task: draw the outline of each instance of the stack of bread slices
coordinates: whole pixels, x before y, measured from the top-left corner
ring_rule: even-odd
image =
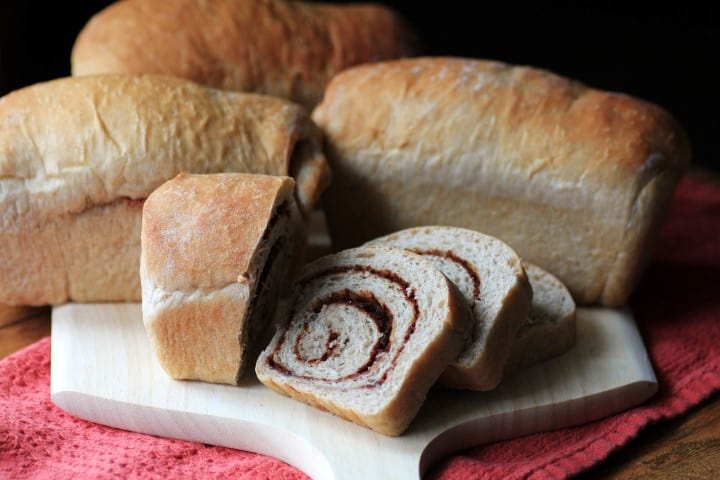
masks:
[[[405,230],[375,240],[363,246],[325,256],[305,266],[300,275],[292,301],[280,317],[276,334],[257,360],[255,371],[261,382],[279,392],[337,414],[386,435],[399,435],[410,425],[431,388],[491,390],[500,383],[507,365],[512,373],[568,351],[575,342],[575,304],[566,288],[552,275],[533,265],[524,266],[515,252],[502,241],[478,232],[455,227],[427,226]]]
[[[258,379],[272,389],[388,435],[399,435],[408,428],[431,388],[490,390],[499,385],[509,358],[513,372],[569,350],[574,341],[575,303],[559,280],[535,266],[524,266],[519,256],[502,241],[475,231],[455,227],[427,226],[400,231],[355,248],[324,256],[304,266],[291,287],[289,281],[302,255],[303,223],[292,194],[293,179],[249,174],[181,175],[156,189],[147,200],[143,211],[141,273],[143,296],[143,317],[154,352],[167,373],[174,378],[237,384],[260,348],[264,348],[254,364]],[[278,311],[277,326],[268,321],[281,293],[288,292],[288,301]],[[243,212],[233,207],[239,204],[251,207]]]

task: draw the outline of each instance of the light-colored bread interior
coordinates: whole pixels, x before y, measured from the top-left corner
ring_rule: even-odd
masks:
[[[449,362],[457,356],[471,328],[471,316],[467,305],[455,286],[421,256],[403,250],[385,247],[361,247],[320,258],[304,268],[296,287],[296,295],[285,316],[286,321],[257,361],[256,372],[261,381],[275,390],[388,435],[397,435],[403,432],[417,413],[428,391]]]
[[[532,296],[532,291],[518,256],[511,248],[498,239],[473,231],[455,227],[430,226],[407,229],[372,240],[369,244],[386,245],[409,250],[424,255],[443,273],[456,284],[472,308],[474,321],[471,339],[457,358],[440,378],[440,384],[448,387],[487,390],[495,388],[501,380],[506,359],[516,333],[527,318]]]
[[[523,266],[533,289],[533,300],[527,321],[521,326],[516,335],[505,366],[504,377],[565,353],[574,346],[576,337],[576,311],[575,304],[567,288],[555,277],[537,266],[524,262]]]

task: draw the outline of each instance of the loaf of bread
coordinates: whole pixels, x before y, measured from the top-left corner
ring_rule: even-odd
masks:
[[[326,133],[327,153],[335,179],[324,197],[329,229],[337,249],[346,248],[401,229],[422,225],[454,225],[484,232],[505,241],[524,259],[556,275],[567,286],[578,303],[616,306],[625,303],[638,279],[675,184],[689,162],[690,150],[685,134],[669,114],[656,106],[624,95],[599,91],[542,70],[486,61],[455,58],[416,58],[369,64],[348,69],[333,78],[312,117]]]
[[[518,331],[527,320],[533,294],[519,257],[511,248],[499,240],[475,231],[455,227],[429,226],[403,230],[371,241],[369,245],[382,245],[406,249],[424,256],[449,279],[457,286],[470,306],[474,317],[473,330],[469,341],[462,351],[441,376],[439,383],[447,387],[478,390],[491,390],[500,383],[507,358]]]
[[[415,51],[415,36],[394,11],[380,5],[366,4],[339,5],[279,0],[127,0],[114,3],[94,16],[79,34],[72,51],[72,75],[107,73],[157,73],[177,76],[218,88],[269,94],[287,98],[311,108],[321,99],[327,81],[337,72],[352,65],[410,55]]]
[[[470,310],[455,286],[421,256],[404,250],[386,247],[360,247],[323,257],[307,265],[300,274],[292,303],[281,327],[257,360],[256,371],[259,380],[280,393],[329,411],[386,435],[399,435],[406,429],[419,410],[429,390],[446,367],[459,353],[472,327]]]
[[[152,348],[162,367],[172,378],[231,384],[237,384],[252,356],[253,348],[260,335],[271,326],[278,295],[286,287],[301,264],[306,238],[303,221],[293,200],[294,181],[288,177],[228,173],[211,175],[181,175],[163,184],[148,197],[143,207],[140,268],[143,320]]]
[[[184,171],[196,173],[243,172],[293,176],[297,182],[297,195],[302,208],[309,211],[329,180],[320,132],[300,106],[272,97],[214,90],[180,79],[158,76],[109,75],[59,79],[18,90],[0,99],[0,256],[0,302],[16,305],[58,304],[70,300],[85,302],[141,300],[139,274],[141,210],[144,199],[163,182]]]
[[[516,372],[536,365],[566,352],[575,345],[576,335],[576,313],[575,304],[569,292],[563,284],[555,277],[537,266],[524,262],[523,266],[533,289],[533,298],[528,318],[515,335],[505,367],[503,375],[508,376]]]

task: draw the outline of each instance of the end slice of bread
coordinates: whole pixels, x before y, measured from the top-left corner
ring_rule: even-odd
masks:
[[[452,281],[456,284],[472,308],[474,323],[471,339],[457,358],[440,377],[440,385],[453,388],[479,390],[489,390],[495,388],[501,381],[505,364],[516,334],[527,318],[532,298],[532,290],[519,257],[508,245],[496,238],[469,229],[441,226],[427,226],[403,230],[371,241],[370,245],[386,245],[409,250],[422,255],[429,260]]]
[[[575,303],[569,291],[559,279],[536,265],[524,262],[523,265],[532,286],[534,294],[530,311],[527,321],[521,326],[516,335],[505,368],[504,377],[567,352],[575,344],[576,336],[576,308]]]
[[[142,221],[140,274],[142,289],[142,312],[151,347],[163,368],[172,378],[231,384],[238,383],[248,364],[252,365],[258,350],[254,345],[264,330],[271,325],[278,295],[289,285],[293,273],[299,269],[305,245],[304,224],[294,199],[294,180],[289,177],[228,173],[209,175],[181,175],[165,183],[150,195],[144,206]]]
[[[419,410],[429,390],[450,362],[456,358],[470,333],[472,321],[468,305],[455,286],[427,260],[421,256],[404,250],[386,247],[360,247],[319,258],[305,267],[296,283],[295,294],[279,330],[257,360],[256,373],[261,382],[278,392],[330,412],[386,435],[396,436],[405,431]]]

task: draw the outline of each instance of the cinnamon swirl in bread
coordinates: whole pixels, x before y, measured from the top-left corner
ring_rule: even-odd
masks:
[[[474,320],[472,333],[469,342],[440,378],[440,384],[448,387],[479,390],[491,390],[500,383],[507,357],[518,331],[527,319],[532,297],[532,291],[518,255],[502,241],[481,233],[456,227],[431,226],[407,229],[370,241],[369,245],[383,245],[406,249],[424,256],[438,269],[457,285],[472,309]]]
[[[472,326],[471,314],[462,296],[451,282],[421,256],[404,250],[386,247],[360,247],[320,258],[304,267],[296,284],[295,295],[281,327],[256,362],[256,373],[261,382],[281,393],[331,412],[386,435],[400,435],[419,411],[429,389],[462,348]]]

